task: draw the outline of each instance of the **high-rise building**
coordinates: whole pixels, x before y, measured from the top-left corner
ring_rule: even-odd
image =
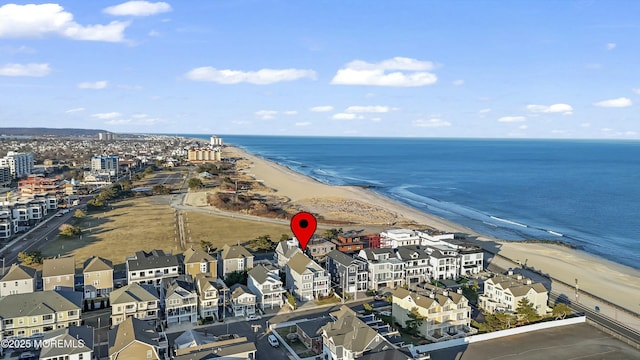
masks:
[[[5,167],[9,169],[11,176],[15,179],[20,178],[33,172],[34,164],[34,157],[32,153],[20,153],[9,151],[5,157],[0,159],[0,168]]]
[[[118,162],[119,158],[115,155],[110,155],[108,156],[93,156],[91,160],[91,172],[96,175],[118,176]]]
[[[218,147],[223,145],[223,139],[214,135],[212,135],[210,139],[210,143],[211,147]]]
[[[116,140],[116,134],[108,132],[102,132],[98,133],[98,140],[103,141],[109,141]]]

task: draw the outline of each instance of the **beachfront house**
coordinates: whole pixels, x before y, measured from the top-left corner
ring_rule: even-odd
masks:
[[[118,325],[130,317],[134,317],[143,320],[155,320],[159,318],[160,312],[160,299],[157,293],[157,289],[152,285],[145,284],[141,285],[137,283],[131,283],[131,284],[115,290],[110,293],[109,296],[112,312],[111,317],[111,322],[112,326]]]
[[[129,284],[134,283],[153,285],[159,289],[162,279],[176,277],[182,272],[180,260],[177,255],[166,254],[161,250],[153,250],[149,253],[142,251],[136,252],[135,256],[126,259],[127,280]]]
[[[441,341],[459,337],[463,337],[472,331],[469,327],[471,319],[471,308],[468,301],[462,294],[461,289],[457,292],[439,289],[423,293],[418,293],[401,288],[397,288],[392,293],[392,315],[395,321],[405,327],[408,321],[412,321],[410,314],[416,310],[424,319],[417,329],[421,336],[432,341]]]
[[[296,254],[302,252],[299,246],[298,240],[294,236],[294,238],[284,241],[279,242],[276,247],[274,255],[274,259],[276,262],[279,268],[283,269],[291,258]]]
[[[380,248],[376,249],[363,249],[358,254],[358,258],[362,259],[367,262],[368,280],[368,289],[377,290],[384,287],[392,289],[405,284],[405,263],[397,257],[396,252],[391,248]]]
[[[405,229],[389,229],[380,233],[380,248],[396,248],[400,246],[416,245],[420,245],[421,240],[418,234],[415,230]]]
[[[321,296],[328,296],[330,291],[330,278],[326,270],[302,253],[296,253],[285,266],[286,280],[287,287],[294,296],[303,301],[313,300]]]
[[[332,251],[336,249],[336,244],[333,243],[323,238],[316,239],[312,239],[307,245],[305,252],[310,258],[319,264],[324,264],[326,261],[326,256]]]
[[[256,296],[257,305],[264,311],[266,309],[280,308],[283,303],[283,299],[282,295],[284,291],[283,283],[280,277],[278,269],[272,266],[259,265],[248,271],[248,281],[247,286]]]
[[[460,258],[457,250],[451,248],[443,245],[428,246],[426,250],[429,256],[430,274],[432,278],[437,280],[450,279],[455,280],[459,278],[460,270]]]
[[[397,255],[400,260],[404,262],[405,266],[405,284],[409,285],[423,283],[429,281],[429,272],[430,268],[429,263],[429,256],[425,251],[424,247],[417,245],[410,245],[406,246],[397,247]]]
[[[480,246],[467,241],[455,239],[456,240],[446,240],[449,246],[457,250],[459,259],[459,276],[469,276],[480,273],[484,270],[484,251]]]
[[[7,272],[0,280],[0,297],[17,294],[33,293],[36,288],[36,270],[19,264],[12,264],[11,268]]]
[[[176,278],[171,278],[163,279],[161,290],[161,308],[163,308],[164,318],[168,327],[174,324],[189,323],[193,324],[197,323],[198,313],[197,304],[198,306],[198,296],[194,285],[189,275],[182,275]]]
[[[336,238],[330,240],[335,244],[337,250],[346,253],[356,253],[364,248],[364,241],[361,240],[360,232],[356,231],[351,231],[347,232],[343,232],[338,234]]]
[[[505,275],[499,274],[485,281],[483,293],[479,296],[478,301],[479,307],[489,312],[501,311],[514,313],[520,300],[525,298],[532,304],[538,315],[543,315],[547,313],[548,291],[542,283],[534,282],[530,279],[526,278],[519,274],[514,274],[511,270]]]
[[[45,259],[43,262],[42,272],[43,288],[44,291],[53,290],[60,290],[75,291],[75,259],[72,257],[66,257],[64,258],[59,258]]]
[[[230,273],[238,271],[246,271],[253,268],[254,256],[242,246],[238,245],[229,245],[225,244],[222,249],[218,254],[218,275],[223,279]]]
[[[363,292],[368,290],[368,280],[367,263],[363,260],[343,253],[337,250],[334,250],[327,255],[326,268],[331,278],[332,286],[340,289],[341,294],[350,294],[354,297],[357,292]]]

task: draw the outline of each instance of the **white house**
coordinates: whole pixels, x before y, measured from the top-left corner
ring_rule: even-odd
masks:
[[[161,304],[164,304],[164,319],[169,327],[173,324],[188,323],[197,324],[198,312],[198,296],[195,288],[190,279],[184,276],[176,278],[170,278],[162,280]]]
[[[543,315],[547,312],[548,294],[547,290],[543,284],[535,282],[518,274],[509,271],[506,275],[497,275],[484,281],[484,291],[479,297],[478,302],[480,307],[490,312],[500,311],[515,312],[521,299],[526,298],[532,304],[539,316]]]
[[[380,233],[380,248],[396,248],[400,246],[416,245],[420,245],[421,240],[415,230],[405,229],[390,229]]]
[[[283,303],[283,299],[282,295],[285,291],[277,268],[260,265],[255,267],[248,272],[248,287],[256,297],[257,304],[263,311],[266,309],[280,308]]]
[[[358,257],[366,261],[367,263],[368,278],[369,284],[368,288],[374,290],[384,287],[393,288],[405,285],[405,263],[397,257],[395,251],[391,248],[380,248],[378,249],[363,249],[358,253]]]
[[[153,285],[160,288],[162,279],[176,277],[180,274],[180,269],[181,265],[178,256],[165,254],[163,250],[153,250],[148,253],[141,251],[136,252],[135,256],[126,259],[127,278],[128,284],[135,283]]]
[[[231,305],[233,312],[234,316],[247,316],[255,314],[256,306],[256,295],[251,292],[246,286],[239,284],[235,284],[230,288],[231,294]]]
[[[36,270],[22,265],[13,264],[7,273],[2,278],[0,281],[0,297],[16,294],[34,293],[36,287],[35,280],[36,274]]]
[[[405,283],[409,285],[419,283],[428,282],[430,277],[429,273],[430,269],[429,262],[429,256],[425,251],[424,247],[416,245],[409,245],[407,246],[402,246],[397,248],[397,257],[405,263]]]
[[[326,270],[302,253],[296,253],[289,261],[285,268],[287,287],[295,297],[303,301],[315,299],[321,296],[328,296],[330,289],[330,278]]]
[[[298,253],[302,253],[302,250],[300,249],[298,240],[294,236],[294,238],[284,241],[279,242],[275,249],[274,258],[279,268],[284,268],[288,262],[294,255]]]

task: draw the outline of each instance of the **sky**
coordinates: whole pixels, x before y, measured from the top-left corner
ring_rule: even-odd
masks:
[[[40,127],[101,129],[118,133],[217,134],[335,136],[616,139],[640,139],[640,0],[522,1],[402,1],[191,0],[178,2],[78,0],[54,3],[0,2],[0,127]]]

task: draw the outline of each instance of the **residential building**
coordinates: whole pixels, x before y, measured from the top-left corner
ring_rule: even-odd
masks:
[[[44,259],[42,270],[43,290],[68,290],[72,291],[75,290],[75,259],[71,257],[62,258]]]
[[[160,287],[162,279],[176,277],[180,274],[181,266],[178,256],[165,254],[163,250],[153,250],[148,253],[139,250],[134,257],[126,258],[127,280],[129,284],[134,282],[142,284],[148,284]]]
[[[218,147],[223,145],[223,138],[219,137],[215,135],[211,135],[210,140],[210,146],[213,148]]]
[[[416,234],[420,237],[422,246],[427,246],[444,245],[448,242],[455,239],[455,234],[448,232],[442,232],[438,230],[432,229],[425,229],[421,230],[415,230]]]
[[[0,240],[6,240],[10,239],[13,235],[19,231],[18,220],[12,216],[12,211],[3,209],[5,208],[0,208]]]
[[[202,319],[217,319],[219,311],[219,304],[224,301],[229,290],[226,286],[223,281],[204,274],[199,274],[194,278],[198,293],[198,313]]]
[[[217,260],[211,255],[201,249],[194,249],[192,247],[183,252],[183,261],[185,269],[185,274],[188,274],[195,278],[199,274],[204,274],[216,278],[217,276]]]
[[[0,280],[0,297],[11,295],[33,293],[36,288],[36,270],[22,265],[13,264],[6,274]]]
[[[177,337],[174,343],[175,354],[171,359],[178,360],[204,360],[221,358],[222,359],[256,359],[257,354],[257,350],[254,343],[245,337],[240,337],[234,334],[219,337],[211,336],[194,331],[187,331]]]
[[[12,151],[9,151],[6,156],[0,159],[0,168],[3,167],[9,168],[10,173],[13,179],[18,179],[22,177],[30,174],[33,172],[34,164],[34,158],[33,153],[20,153]]]
[[[380,248],[396,248],[400,246],[416,245],[420,245],[421,240],[416,231],[408,229],[390,229],[380,233]]]
[[[166,335],[163,331],[157,331],[154,324],[131,317],[125,320],[109,332],[109,360],[147,359],[156,360],[161,360],[169,359],[168,342]]]
[[[521,299],[526,298],[533,306],[539,315],[543,315],[547,313],[548,291],[542,283],[534,282],[531,279],[525,278],[520,274],[514,274],[511,270],[505,275],[498,274],[488,279],[484,282],[484,289],[478,300],[479,307],[489,312],[501,311],[513,313],[515,312]]]
[[[99,175],[113,177],[117,177],[119,173],[119,168],[118,161],[119,157],[116,155],[112,155],[104,156],[106,155],[99,156],[97,155],[92,157],[91,162],[91,173],[94,175]]]
[[[326,268],[331,278],[332,286],[339,288],[342,295],[349,294],[356,295],[357,292],[367,291],[368,287],[368,279],[367,262],[361,259],[348,255],[337,250],[333,250],[327,255]]]
[[[456,249],[458,253],[460,267],[459,272],[460,276],[468,276],[482,272],[484,268],[484,253],[482,247],[467,241],[455,239],[446,241],[449,246]]]
[[[196,149],[188,149],[188,161],[194,163],[216,162],[221,161],[221,152],[219,148],[214,149],[208,148],[200,148]]]
[[[113,291],[109,295],[110,303],[112,312],[111,317],[111,322],[112,326],[120,324],[128,318],[133,317],[143,320],[155,320],[159,318],[160,304],[160,300],[156,288],[150,285],[141,285],[135,282]]]
[[[13,179],[11,172],[9,167],[7,167],[0,165],[0,186],[6,186],[10,185]]]
[[[405,263],[397,257],[395,251],[391,248],[379,248],[377,249],[366,249],[362,250],[358,253],[358,257],[366,261],[367,263],[368,278],[369,284],[368,288],[376,291],[381,288],[386,287],[392,289],[405,284]]]
[[[60,178],[47,178],[41,174],[30,174],[24,179],[18,180],[18,188],[21,196],[31,196],[39,194],[44,194],[55,195],[63,193],[62,183]]]
[[[162,283],[161,300],[164,310],[164,319],[168,327],[173,324],[188,323],[196,324],[198,317],[198,311],[197,307],[198,301],[198,296],[194,285],[189,276],[182,275],[177,278],[173,278],[163,279]]]
[[[291,291],[292,294],[302,301],[306,301],[316,299],[320,297],[328,296],[330,291],[330,278],[326,270],[302,253],[296,253],[289,261],[285,268],[287,288]]]
[[[426,250],[429,255],[430,273],[431,277],[436,280],[451,279],[455,280],[459,278],[460,272],[460,258],[457,250],[443,245],[435,245],[437,246],[426,247]]]
[[[338,234],[336,238],[330,241],[335,244],[337,250],[346,253],[354,253],[359,251],[364,248],[364,243],[361,239],[360,232],[355,231],[351,231]]]
[[[296,322],[296,333],[300,341],[310,350],[320,355],[323,351],[322,328],[328,323],[333,320],[331,317],[326,316],[322,317]]]
[[[254,256],[246,250],[243,246],[237,245],[229,245],[225,244],[218,255],[218,273],[220,277],[224,279],[228,274],[237,271],[246,271],[253,268],[253,264]]]
[[[99,132],[98,135],[98,140],[101,141],[112,141],[117,139],[117,135],[113,133],[107,132]]]
[[[280,308],[283,303],[283,295],[284,291],[283,283],[280,277],[278,268],[271,266],[258,265],[249,271],[248,274],[247,286],[256,297],[257,304],[263,311],[266,309]]]
[[[29,337],[57,329],[81,325],[81,297],[71,292],[41,291],[31,293],[10,295],[0,298],[0,339],[15,337]]]
[[[279,268],[283,269],[291,258],[298,253],[302,253],[302,249],[301,251],[298,240],[294,236],[294,238],[284,241],[279,242],[276,247],[274,256],[274,260],[276,261]]]
[[[414,284],[428,282],[429,280],[429,275],[430,267],[429,262],[430,256],[425,251],[424,247],[417,245],[410,245],[406,246],[397,247],[397,255],[399,259],[405,263],[405,284],[409,285]]]
[[[435,291],[421,294],[401,288],[396,288],[392,293],[392,315],[394,320],[403,326],[406,326],[407,321],[412,319],[409,315],[415,309],[424,319],[422,323],[417,329],[419,334],[429,340],[434,341],[440,341],[464,336],[472,331],[469,326],[471,319],[471,308],[466,298],[462,295],[462,291],[455,292],[446,290]]]
[[[108,297],[109,293],[113,290],[114,286],[113,277],[113,266],[111,261],[97,256],[93,256],[85,261],[83,268],[84,288],[84,299],[92,299]]]
[[[350,360],[358,358],[368,353],[383,351],[394,347],[380,334],[360,320],[355,312],[346,306],[342,306],[340,310],[331,314],[335,320],[328,323],[322,328],[323,348],[324,355],[326,359],[339,360]]]
[[[244,285],[240,284],[235,284],[230,288],[231,294],[231,305],[234,316],[245,316],[254,315],[256,311],[256,295],[252,293],[250,289]]]
[[[336,244],[327,240],[323,238],[313,239],[308,243],[306,248],[305,253],[315,261],[320,264],[325,264],[327,254],[336,249]],[[286,264],[286,261],[283,263]]]
[[[94,328],[89,326],[70,326],[70,327],[54,330],[47,333],[42,338],[43,342],[49,343],[61,344],[65,346],[45,346],[40,349],[38,359],[43,360],[85,360],[93,359],[94,337]]]
[[[366,248],[380,248],[381,241],[381,237],[380,234],[366,234],[361,237],[362,242],[363,241],[365,249]]]

